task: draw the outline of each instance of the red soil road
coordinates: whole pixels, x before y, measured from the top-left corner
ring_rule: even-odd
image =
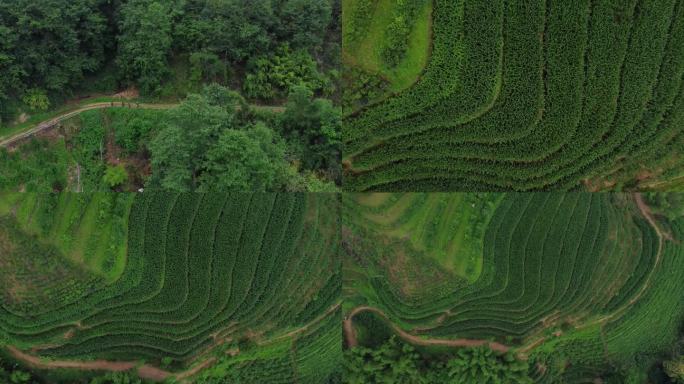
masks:
[[[49,361],[41,359],[40,357],[28,354],[12,346],[5,346],[11,355],[31,367],[37,369],[68,369],[109,371],[116,372],[127,371],[135,369],[139,377],[145,379],[158,382],[172,377],[181,382],[192,376],[216,362],[216,358],[212,357],[189,369],[178,373],[172,373],[156,367],[146,364],[141,365],[138,361],[130,361],[118,362],[102,360],[88,361],[77,361],[59,360]]]
[[[83,112],[91,110],[118,107],[127,107],[135,109],[157,109],[159,110],[175,108],[179,104],[158,104],[112,101],[114,102],[102,102],[90,104],[39,123],[33,127],[7,138],[0,138],[0,148],[9,146],[17,142],[53,127],[62,121],[66,120]],[[281,113],[285,111],[285,107],[280,106],[250,105],[251,108],[262,111],[277,113]]]
[[[135,108],[146,109],[169,109],[178,105],[176,104],[150,104],[140,103],[118,102],[100,102],[98,103],[90,104],[39,123],[35,126],[27,130],[2,140],[0,140],[0,147],[6,147],[16,142],[53,127],[62,121],[66,120],[83,112],[91,110],[118,107],[124,107],[128,105]]]
[[[39,369],[75,369],[84,370],[123,371],[128,371],[137,367],[138,375],[142,378],[155,381],[162,381],[172,375],[171,373],[149,365],[140,365],[139,362],[115,362],[102,360],[88,361],[64,361],[60,360],[50,361],[44,361],[40,358],[23,352],[12,346],[6,346],[13,357],[24,362],[31,367]]]
[[[112,371],[114,372],[127,371],[135,369],[140,378],[158,382],[166,380],[168,378],[173,378],[182,383],[202,370],[214,364],[217,359],[213,356],[187,370],[176,373],[169,372],[151,365],[145,364],[135,361],[124,361],[120,362],[103,360],[85,361],[55,360],[46,361],[37,356],[31,355],[20,350],[13,346],[7,345],[6,348],[12,356],[29,366],[36,369],[67,369],[90,370]],[[264,344],[282,339],[288,337],[293,337],[300,333],[305,331],[315,324],[339,309],[341,303],[337,303],[332,306],[323,314],[304,326],[268,341],[263,343]],[[240,351],[233,350],[228,353],[234,356]]]
[[[343,321],[343,325],[345,337],[347,344],[350,348],[359,345],[353,327],[353,317],[359,313],[368,311],[376,314],[382,317],[401,338],[414,345],[429,346],[466,347],[471,347],[486,346],[494,351],[504,353],[509,351],[510,347],[500,343],[477,339],[450,339],[422,338],[411,334],[405,331],[394,324],[392,324],[386,314],[378,308],[367,306],[361,306],[353,309]]]

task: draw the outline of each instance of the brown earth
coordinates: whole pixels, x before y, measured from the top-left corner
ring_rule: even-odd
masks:
[[[464,339],[466,338],[454,339],[422,338],[411,334],[392,323],[384,312],[377,308],[366,306],[361,306],[353,309],[343,321],[343,326],[345,337],[347,344],[350,348],[358,346],[358,341],[355,334],[353,326],[353,317],[359,313],[367,311],[375,313],[384,319],[391,327],[398,336],[412,344],[416,345],[427,346],[467,347],[471,347],[486,346],[494,351],[504,353],[509,351],[510,347],[500,343],[487,340],[475,339]]]

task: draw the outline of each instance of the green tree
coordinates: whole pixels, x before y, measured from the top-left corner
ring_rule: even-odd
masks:
[[[262,122],[246,130],[229,129],[222,133],[217,144],[209,150],[202,166],[198,189],[203,191],[238,190],[264,191],[273,189],[281,181],[287,166],[284,145],[273,131],[266,127]]]
[[[190,55],[189,59],[191,67],[190,72],[190,76],[192,81],[198,84],[205,81],[224,82],[227,78],[227,69],[225,64],[215,53],[201,52],[196,52]]]
[[[30,0],[0,1],[0,99],[6,110],[8,103],[4,100],[11,99],[20,100],[25,97],[30,105],[36,100],[36,109],[44,108],[46,98],[43,93],[59,92],[63,93],[80,85],[85,74],[95,72],[101,68],[105,60],[105,53],[112,45],[113,38],[108,23],[108,13],[113,10],[109,0],[46,0],[38,2]],[[4,117],[17,111],[2,110]],[[25,93],[30,89],[43,90],[38,92]]]
[[[318,71],[316,62],[306,50],[293,50],[286,44],[281,46],[272,54],[255,56],[248,64],[248,71],[243,86],[246,97],[264,99],[272,99],[286,95],[294,90],[298,86],[304,86],[314,91],[322,91],[329,94],[332,90],[331,80]]]
[[[342,171],[340,163],[341,151],[341,112],[339,108],[334,106],[330,100],[313,98],[313,93],[307,88],[303,86],[295,86],[290,94],[286,106],[286,110],[279,118],[279,124],[282,134],[291,144],[295,149],[304,169],[309,170],[315,170],[323,172],[332,180],[340,181]]]
[[[115,188],[127,182],[128,178],[128,173],[123,165],[119,165],[115,166],[108,166],[103,179],[103,181],[111,188]]]
[[[44,90],[34,88],[26,92],[22,98],[22,100],[30,109],[34,110],[43,111],[48,109],[50,105],[50,102]]]
[[[137,375],[127,372],[111,372],[102,376],[94,378],[90,382],[90,384],[143,384],[144,382],[140,379],[136,377]]]
[[[442,384],[468,384],[472,383],[487,384],[532,384],[532,380],[528,375],[528,364],[523,361],[518,361],[511,354],[499,355],[495,354],[491,349],[485,347],[473,348],[462,348],[445,363],[440,360],[421,356],[413,347],[398,340],[395,335],[376,349],[356,347],[346,353],[345,366],[346,371],[345,382],[350,384],[383,383]]]
[[[313,0],[286,0],[283,5],[280,12],[279,23],[279,32],[283,40],[290,42],[293,47],[300,48],[307,48],[319,46],[322,44],[324,36],[330,23],[332,14],[332,7],[330,1]]]
[[[286,167],[283,142],[277,134],[262,124],[253,124],[244,118],[247,106],[239,95],[223,87],[213,85],[205,88],[202,94],[189,96],[178,108],[172,111],[168,123],[150,143],[152,157],[153,175],[148,186],[181,191],[199,190],[213,190],[217,188],[239,190],[253,190],[276,189],[282,182]]]
[[[125,3],[121,8],[119,24],[120,33],[118,37],[119,47],[117,59],[117,63],[124,78],[135,81],[139,86],[143,94],[151,94],[159,90],[162,81],[169,71],[167,60],[171,46],[172,16],[171,12],[172,4],[151,0],[132,0]]]

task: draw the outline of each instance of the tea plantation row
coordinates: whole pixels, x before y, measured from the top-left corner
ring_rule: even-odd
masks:
[[[649,180],[672,181],[681,174],[684,139],[680,130],[684,117],[682,77],[684,70],[684,3],[678,0],[614,0],[559,2],[538,0],[522,1],[435,0],[432,18],[432,47],[430,60],[413,86],[348,113],[344,121],[344,163],[346,167],[345,188],[349,190],[402,191],[477,190],[543,190],[647,188]]]
[[[118,278],[109,281],[94,274],[62,243],[78,232],[78,223],[88,215],[88,209],[74,209],[71,204],[77,195],[22,195],[14,198],[2,219],[35,223],[44,203],[54,202],[53,212],[74,211],[72,215],[54,214],[51,227],[45,233],[64,233],[60,236],[25,233],[54,252],[39,255],[40,247],[34,247],[34,253],[0,256],[0,260],[44,259],[47,266],[62,263],[72,276],[96,276],[80,285],[72,286],[59,279],[60,269],[33,269],[37,275],[53,279],[61,291],[78,290],[72,294],[59,294],[49,308],[17,306],[4,299],[0,308],[0,344],[13,346],[28,353],[53,360],[86,361],[96,359],[127,361],[143,360],[171,371],[182,370],[212,358],[213,367],[202,374],[208,379],[213,375],[224,376],[223,369],[246,380],[257,365],[268,366],[271,359],[280,359],[282,367],[272,371],[255,371],[272,378],[271,382],[318,382],[336,371],[341,352],[340,330],[332,331],[332,324],[339,324],[339,289],[341,284],[337,252],[338,236],[338,200],[333,194],[163,194],[129,195],[78,195],[91,202],[100,199],[128,202],[130,209],[107,217],[107,210],[98,211],[107,224],[117,218],[128,222],[125,265]],[[17,292],[42,292],[37,280],[13,281]],[[16,235],[0,237],[0,242],[13,248]],[[101,224],[93,224],[92,233],[100,233]],[[16,218],[25,210],[29,211],[24,219]],[[23,296],[16,299],[23,302],[33,299]],[[74,221],[73,229],[64,226]]]
[[[345,311],[365,305],[380,309],[391,323],[423,340],[483,340],[496,342],[512,349],[519,359],[530,361],[530,373],[539,383],[588,382],[612,370],[646,372],[675,347],[684,318],[684,303],[680,296],[684,287],[683,238],[684,219],[682,207],[667,216],[653,213],[659,208],[642,205],[642,196],[621,194],[559,193],[519,194],[511,193],[489,201],[482,209],[460,210],[462,216],[454,216],[449,209],[433,209],[429,202],[441,194],[352,195],[345,200],[343,242],[347,255],[344,270]],[[432,224],[449,222],[483,226],[483,231],[471,234],[479,237],[459,244],[457,237],[450,241],[459,248],[457,254],[469,253],[468,245],[477,244],[482,266],[475,280],[440,260],[426,243],[416,243],[415,238],[435,231],[434,239],[449,226],[442,224],[433,229]],[[475,195],[447,194],[453,202]],[[411,230],[398,235],[397,227]],[[389,227],[376,222],[392,222]],[[459,263],[469,263],[467,259],[457,259]]]

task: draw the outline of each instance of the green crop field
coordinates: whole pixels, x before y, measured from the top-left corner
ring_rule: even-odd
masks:
[[[344,61],[349,94],[345,95],[346,113],[343,124],[344,184],[347,191],[486,191],[571,190],[681,190],[684,138],[681,131],[684,115],[682,78],[684,71],[684,3],[678,0],[522,1],[518,2],[465,0],[397,1],[393,8],[382,1],[348,0],[342,24],[345,31]],[[375,7],[386,7],[394,17],[375,17]],[[427,52],[430,56],[423,60],[420,55]]]
[[[320,383],[338,374],[341,359],[339,237],[339,200],[334,194],[168,194],[164,193],[128,194],[6,194],[0,200],[0,280],[2,291],[0,310],[0,346],[11,359],[54,375],[63,368],[89,370],[134,370],[145,379],[206,383],[228,382],[261,383]]]
[[[616,383],[670,382],[645,377],[676,347],[684,320],[684,262],[684,210],[676,195],[650,195],[570,193],[494,194],[351,194],[344,197],[342,240],[345,253],[343,288],[345,320],[353,325],[345,330],[348,344],[376,345],[379,335],[397,333],[407,342],[425,349],[424,354],[449,353],[449,347],[487,346],[494,351],[507,352],[529,367],[529,378],[538,383],[587,383],[612,376]]]

